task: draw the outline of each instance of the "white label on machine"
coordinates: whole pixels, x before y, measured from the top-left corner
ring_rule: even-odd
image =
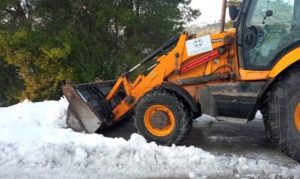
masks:
[[[192,56],[196,55],[213,50],[210,36],[208,35],[206,36],[204,36],[197,38],[186,41],[186,45],[187,51],[188,56]]]

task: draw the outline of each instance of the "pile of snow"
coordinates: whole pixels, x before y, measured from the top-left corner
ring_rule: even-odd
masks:
[[[59,101],[49,101],[37,103],[33,103],[28,101],[6,108],[0,108],[0,178],[102,178],[117,178],[168,177],[172,178],[176,177],[180,178],[185,177],[195,178],[216,177],[224,176],[231,177],[292,177],[296,178],[300,176],[300,166],[282,166],[276,163],[264,160],[241,157],[233,155],[216,155],[194,147],[175,146],[169,147],[159,146],[154,143],[147,143],[143,137],[134,133],[128,141],[121,138],[107,138],[101,135],[77,133],[66,127],[66,112],[68,104],[64,98]]]

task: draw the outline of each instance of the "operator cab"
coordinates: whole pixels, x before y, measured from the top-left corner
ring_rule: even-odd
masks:
[[[240,63],[241,68],[246,70],[261,71],[269,71],[283,55],[295,48],[300,46],[300,0],[244,0],[241,6],[239,15],[236,21],[236,27],[238,30],[238,47]],[[234,17],[236,13],[236,8],[230,7],[230,14]]]

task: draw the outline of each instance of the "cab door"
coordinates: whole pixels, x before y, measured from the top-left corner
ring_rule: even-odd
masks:
[[[271,69],[280,57],[296,46],[300,45],[300,0],[249,0],[244,3],[243,12],[240,21],[241,22],[238,28],[238,44],[240,65],[243,70],[258,71],[267,71]]]

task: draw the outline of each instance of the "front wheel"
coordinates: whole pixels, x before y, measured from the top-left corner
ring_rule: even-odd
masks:
[[[177,144],[182,141],[191,129],[192,123],[192,115],[181,100],[175,96],[165,91],[161,90],[155,90],[145,95],[136,106],[134,116],[135,126],[139,134],[143,135],[148,141],[154,141],[159,144],[166,145]]]

